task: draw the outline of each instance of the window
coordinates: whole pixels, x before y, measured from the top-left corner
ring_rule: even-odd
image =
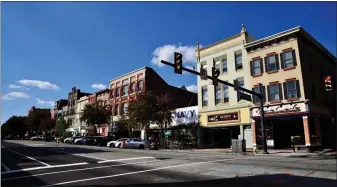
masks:
[[[284,87],[285,97],[287,99],[300,98],[301,96],[299,84],[299,80],[290,80],[292,81],[288,81],[284,83]]]
[[[123,96],[128,95],[128,86],[126,85],[127,86],[123,86]]]
[[[252,95],[253,99],[252,97],[253,101],[253,103],[258,104],[260,103],[260,101],[259,97],[258,97],[254,95]],[[258,93],[261,93],[259,89],[260,88],[256,86],[257,87],[255,87],[251,90]],[[265,100],[265,86],[262,86],[262,92],[264,96],[264,99],[263,99],[265,103],[266,98]]]
[[[271,55],[273,56],[269,56],[265,57],[265,66],[267,67],[265,67],[267,72],[275,71],[278,70],[278,66],[277,57],[276,55]]]
[[[236,70],[240,70],[243,69],[242,58],[242,53],[240,52],[236,53],[235,54],[235,62]]]
[[[138,82],[138,90],[139,92],[143,91],[143,81],[142,80]]]
[[[282,91],[281,84],[272,84],[267,87],[268,91],[268,99],[270,102],[277,101],[281,101],[283,99],[282,96]]]
[[[214,59],[214,66],[217,70],[221,71],[220,66],[220,61],[215,61]]]
[[[223,59],[221,60],[222,64],[222,71],[223,73],[227,72],[227,59]]]
[[[251,62],[252,73],[253,77],[254,75],[258,75],[262,74],[261,68],[262,70],[261,64],[262,66],[261,59],[256,59]]]
[[[116,104],[115,111],[116,112],[115,115],[119,115],[120,114],[119,110],[119,106],[120,105]]]
[[[221,94],[222,96],[221,90],[221,86],[217,86],[216,88],[215,86],[215,93],[216,97],[215,98],[215,102],[216,104],[220,104],[222,101]]]
[[[121,92],[120,88],[117,88],[116,95],[116,97],[120,97],[120,90]]]
[[[132,83],[131,86],[131,93],[135,93],[136,88],[136,84],[134,83]]]
[[[122,106],[122,114],[127,114],[127,110],[128,104],[127,103],[123,103]]]
[[[110,93],[111,98],[115,97],[114,96],[114,89],[112,89]]]
[[[296,64],[295,51],[293,50],[288,50],[290,51],[286,51],[282,53],[281,54],[282,68],[291,68],[295,66]]]
[[[202,106],[205,107],[203,106],[208,106],[208,96],[207,87],[203,87],[205,88],[202,88]]]
[[[126,79],[122,81],[122,85],[125,85],[129,83],[128,80],[129,79]]]
[[[223,85],[223,90],[224,96],[223,94],[224,99],[224,103],[230,102],[229,101],[229,92],[228,85]]]
[[[207,66],[206,62],[202,62],[201,64],[201,68],[205,70],[206,70],[207,73]]]
[[[143,74],[140,74],[136,77],[138,77],[138,80],[143,79]]]

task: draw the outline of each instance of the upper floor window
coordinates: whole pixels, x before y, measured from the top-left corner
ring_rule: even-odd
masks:
[[[258,58],[260,59],[255,59],[252,61],[251,62],[251,72],[252,76],[259,75],[260,75],[264,72],[261,71],[263,71],[262,66],[262,59]]]
[[[299,84],[299,80],[289,80],[291,81],[287,81],[284,83],[283,84],[285,94],[285,98],[287,99],[300,98],[301,96],[301,94]]]
[[[224,73],[228,71],[227,66],[227,60],[228,59],[224,58],[221,60],[222,64],[222,72]]]
[[[265,66],[266,72],[270,72],[275,71],[279,69],[278,60],[278,56],[276,55],[272,55],[265,57]]]
[[[127,114],[127,110],[128,104],[127,103],[123,103],[122,106],[122,114]]]
[[[219,104],[222,103],[222,99],[221,86],[217,86],[216,88],[215,86],[215,96],[216,94],[215,100],[215,104]]]
[[[242,52],[241,51],[239,52],[235,52],[235,66],[236,70],[240,70],[243,69],[242,56]]]
[[[120,97],[121,89],[119,88],[121,87],[117,88],[116,95],[116,97]]]
[[[269,84],[267,88],[268,92],[268,100],[271,102],[281,101],[283,99],[282,96],[282,89],[281,84],[271,84],[270,86]]]
[[[138,82],[138,90],[139,92],[143,91],[143,80],[142,80]]]
[[[221,71],[220,66],[220,60],[213,60],[214,66],[217,70]]]
[[[253,103],[258,104],[260,103],[260,98],[254,95],[252,95]],[[266,101],[265,86],[262,86],[262,93],[264,97],[263,99],[264,103]],[[260,88],[259,90],[259,86],[258,88],[257,86],[253,88],[252,91],[259,93],[261,93]]]
[[[202,90],[202,104],[203,108],[204,106],[208,106],[208,94],[207,87],[203,87]]]
[[[291,68],[295,66],[296,66],[296,59],[295,50],[287,50],[289,51],[284,51],[284,52],[280,54],[282,66],[282,68]]]
[[[128,79],[126,79],[122,81],[122,85],[125,85],[129,83]]]
[[[140,74],[136,77],[138,77],[138,80],[143,79],[143,74]]]
[[[114,96],[114,91],[116,90],[112,89],[110,93],[110,97],[113,98]]]
[[[230,102],[229,101],[229,92],[228,85],[225,85],[224,83],[223,88],[223,93],[224,103]]]
[[[123,87],[123,96],[128,95],[128,86],[126,85],[124,86]]]
[[[136,85],[137,84],[133,83],[131,85],[131,93],[135,93],[136,89]]]

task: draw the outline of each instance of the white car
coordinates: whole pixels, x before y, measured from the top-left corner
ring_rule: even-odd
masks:
[[[125,141],[129,139],[127,138],[122,138],[117,140],[111,141],[110,140],[107,144],[107,147],[112,147],[112,148],[116,147],[120,148],[121,146],[122,141],[124,141],[125,139]]]
[[[139,138],[131,138],[127,140],[126,141],[126,142],[124,146],[121,147],[123,148],[128,148],[143,149],[147,147],[147,143],[146,142]]]
[[[67,144],[71,143],[74,143],[74,139],[75,140],[79,138],[82,138],[78,136],[76,137],[69,137],[64,139],[64,143],[69,143]]]
[[[38,136],[31,137],[30,140],[35,141],[40,141],[45,139],[46,138],[42,135],[38,135]]]

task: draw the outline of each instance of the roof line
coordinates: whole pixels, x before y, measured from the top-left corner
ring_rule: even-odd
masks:
[[[230,37],[228,37],[224,39],[208,45],[199,49],[199,51],[201,51],[207,49],[223,42],[227,41],[231,39],[237,38],[237,37],[241,36],[241,33],[234,35]]]
[[[147,66],[144,66],[144,67],[137,69],[122,75],[117,77],[110,80],[109,83],[113,81],[121,78],[128,75],[136,72],[141,70],[149,68],[151,69],[153,69]]]

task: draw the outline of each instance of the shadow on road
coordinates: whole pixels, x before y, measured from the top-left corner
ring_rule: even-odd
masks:
[[[283,174],[278,174],[274,175],[262,175],[245,177],[241,177],[222,179],[209,180],[199,181],[187,182],[165,183],[148,184],[130,185],[121,185],[124,186],[132,186],[165,187],[165,186],[169,187],[180,187],[191,186],[196,187],[225,186],[254,186],[258,187],[265,186],[292,186],[301,187],[314,186],[335,187],[337,183],[336,184],[336,180],[319,178],[305,177],[291,175]]]

